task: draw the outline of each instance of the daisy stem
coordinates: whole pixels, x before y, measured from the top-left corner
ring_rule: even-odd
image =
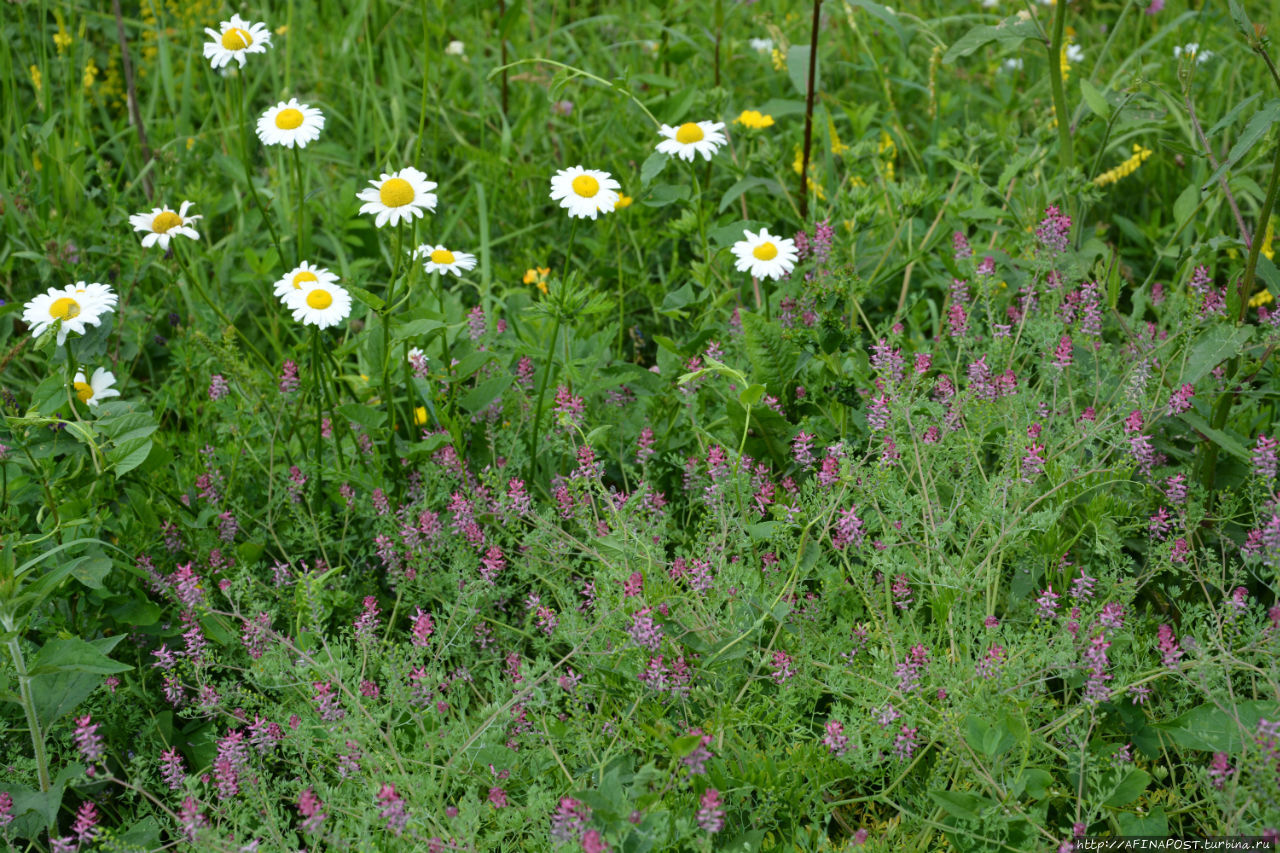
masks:
[[[304,238],[304,200],[302,171],[298,146],[294,144],[292,151],[295,181],[295,194],[297,209],[296,213],[297,229],[297,262],[301,263],[305,253],[303,242]]]
[[[702,202],[700,183],[698,179],[696,166],[691,163],[690,168],[694,189],[695,197],[694,201],[702,247],[702,260],[706,267],[701,283],[705,286],[709,278],[710,263],[709,248]]]
[[[239,336],[246,348],[270,371],[274,371],[273,366],[251,342],[240,327],[230,320],[217,303],[211,300],[197,277],[191,273],[183,257],[183,253],[175,247],[173,255],[186,279],[194,287],[201,298],[215,313],[224,325],[223,333],[226,327],[232,328]]]
[[[233,97],[236,103],[240,136],[241,160],[247,186],[269,232],[273,243],[277,251],[278,258],[282,264],[285,257],[280,240],[274,225],[259,196],[252,178],[247,137],[245,131],[247,124],[244,107],[245,95],[245,86],[242,75],[237,74],[236,93]]]
[[[322,494],[323,485],[322,462],[323,455],[322,444],[322,420],[324,408],[323,401],[325,396],[320,379],[321,348],[319,338],[319,328],[312,326],[312,356],[311,360],[313,385],[312,394],[315,405],[315,421],[316,433],[314,446],[315,450],[315,503],[319,507]]]
[[[623,282],[621,237],[619,220],[615,217],[614,222],[615,249],[616,253],[616,267],[618,278],[618,342],[617,357],[620,361],[623,357],[625,320],[624,311],[624,287]]]
[[[557,311],[554,322],[545,364],[540,378],[538,394],[535,409],[535,417],[529,432],[529,454],[530,454],[528,479],[531,484],[535,482],[538,471],[538,444],[540,433],[539,427],[544,403],[545,393],[553,365],[555,346],[561,324],[561,313]]]
[[[452,364],[450,344],[448,338],[448,327],[444,296],[443,278],[440,272],[432,272],[434,288],[437,298],[442,320],[445,324],[441,335],[444,366],[447,374]]]
[[[402,220],[396,226],[396,236],[394,254],[392,260],[392,274],[388,289],[387,300],[382,312],[382,352],[383,356],[382,375],[383,394],[389,417],[388,450],[389,457],[394,446],[394,435],[396,424],[396,413],[391,393],[390,370],[390,343],[389,326],[390,310],[394,303],[395,289],[400,272],[404,224]]]
[[[561,283],[562,287],[567,278],[569,267],[572,259],[578,225],[578,219],[574,217],[571,224],[571,234],[565,255],[561,278]]]

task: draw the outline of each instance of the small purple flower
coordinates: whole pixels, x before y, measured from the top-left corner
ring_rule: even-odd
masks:
[[[718,789],[708,788],[700,799],[700,808],[697,814],[697,823],[706,833],[713,834],[718,832],[723,828],[725,814]]]

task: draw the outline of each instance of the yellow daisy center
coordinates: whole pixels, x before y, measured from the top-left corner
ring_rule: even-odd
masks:
[[[78,316],[81,312],[80,306],[74,299],[64,296],[54,301],[50,307],[49,311],[51,317],[61,320],[68,320]]]
[[[777,256],[778,252],[776,245],[772,242],[766,242],[752,249],[753,256],[762,261],[769,261],[773,259]]]
[[[600,186],[598,180],[591,176],[583,174],[574,178],[572,182],[572,190],[579,196],[585,198],[592,198],[599,192]]]
[[[432,250],[430,257],[431,262],[436,264],[445,265],[453,264],[456,258],[452,252],[443,248]]]
[[[311,282],[318,281],[317,277],[314,273],[304,270],[294,275],[292,282],[294,289],[301,289],[301,282]]]
[[[705,135],[699,124],[689,122],[681,125],[676,133],[676,140],[683,144],[691,144],[702,140]]]
[[[243,50],[253,44],[253,40],[250,34],[243,29],[232,27],[227,30],[221,37],[222,46],[227,50],[232,51]]]
[[[388,207],[400,207],[410,204],[415,198],[414,189],[408,181],[400,178],[391,178],[384,182],[379,192],[381,203]]]
[[[317,288],[309,292],[306,297],[306,301],[309,307],[318,310],[324,310],[331,306],[333,302],[333,297],[329,292],[321,288]]]
[[[156,233],[166,233],[173,228],[182,225],[182,219],[177,213],[167,210],[154,217],[152,225],[152,230]]]
[[[86,403],[94,396],[94,389],[87,383],[78,381],[73,383],[76,394],[80,401]]]
[[[292,130],[298,128],[303,123],[304,117],[301,111],[291,108],[287,108],[277,113],[275,119],[275,123],[278,128],[284,130]]]

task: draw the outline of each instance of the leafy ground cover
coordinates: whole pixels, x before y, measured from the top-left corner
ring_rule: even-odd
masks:
[[[1280,825],[1280,514],[1272,216],[1280,173],[1280,81],[1267,39],[1269,4],[920,2],[584,3],[294,2],[257,7],[147,0],[141,4],[11,3],[4,19],[0,279],[0,694],[3,710],[0,836],[16,850],[1073,850],[1080,835],[1276,835]]]

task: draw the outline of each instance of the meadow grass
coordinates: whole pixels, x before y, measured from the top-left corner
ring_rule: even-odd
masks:
[[[1280,174],[1280,81],[1265,32],[1279,23],[1268,4],[921,2],[502,2],[82,3],[31,1],[8,5],[0,48],[0,622],[3,713],[0,836],[16,850],[1075,850],[1080,836],[1253,836],[1274,844],[1280,829],[1280,515],[1272,217]],[[263,144],[258,117],[292,98],[321,111],[324,127],[304,148]],[[236,51],[256,48],[213,68],[205,44]]]

